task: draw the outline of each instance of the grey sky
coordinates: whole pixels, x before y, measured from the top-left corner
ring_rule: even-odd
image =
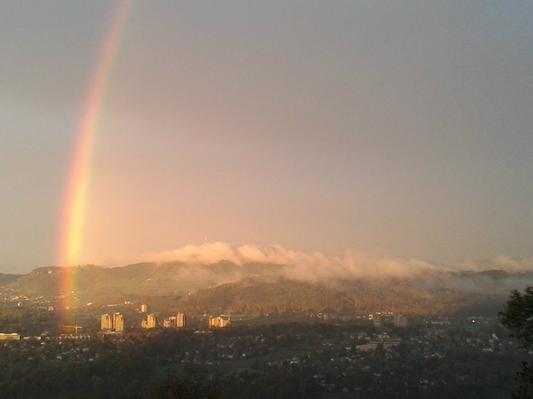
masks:
[[[533,257],[533,2],[441,1],[189,1],[134,1],[113,72],[93,159],[85,249],[88,260],[130,256],[209,240],[238,243],[281,244],[290,248],[336,253],[348,248],[375,250],[399,256],[445,261],[501,255]],[[72,145],[87,86],[114,1],[1,1],[0,21],[0,271],[19,271],[54,263],[58,232],[59,212]]]

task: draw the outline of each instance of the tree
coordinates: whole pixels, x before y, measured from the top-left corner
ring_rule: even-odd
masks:
[[[533,287],[528,287],[523,294],[518,291],[513,291],[503,311],[499,314],[501,322],[511,331],[512,336],[516,337],[527,350],[533,348]],[[522,362],[522,369],[518,374],[520,385],[518,392],[512,396],[516,399],[533,399],[533,365],[529,362]]]

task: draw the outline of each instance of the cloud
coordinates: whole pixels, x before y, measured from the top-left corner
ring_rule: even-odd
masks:
[[[462,262],[458,265],[460,269],[476,271],[497,270],[504,270],[508,272],[518,272],[533,271],[533,258],[514,258],[506,256],[499,256],[493,258]]]
[[[284,277],[300,280],[315,282],[326,280],[350,279],[367,277],[368,278],[394,277],[403,278],[413,276],[419,273],[435,269],[434,265],[419,260],[411,259],[396,258],[377,253],[369,253],[353,250],[349,250],[338,256],[327,256],[319,252],[307,252],[290,250],[280,245],[235,245],[219,242],[196,245],[188,245],[174,250],[147,254],[135,259],[137,261],[163,263],[172,262],[181,262],[193,265],[205,265],[214,264],[221,261],[228,261],[240,266],[253,263],[283,265],[282,273]]]
[[[377,252],[366,252],[355,250],[348,250],[338,256],[327,256],[320,252],[307,252],[291,250],[279,245],[237,245],[220,242],[198,245],[189,245],[173,250],[146,254],[132,259],[110,262],[106,264],[122,264],[140,262],[160,263],[179,262],[192,266],[187,273],[195,275],[199,273],[210,274],[205,268],[194,268],[195,265],[212,265],[225,260],[241,266],[253,263],[267,265],[279,265],[277,275],[296,280],[316,283],[340,280],[394,278],[414,278],[423,274],[426,278],[431,273],[441,271],[463,271],[504,270],[510,272],[533,271],[533,258],[517,259],[503,256],[485,260],[466,261],[451,265],[440,265],[416,259],[395,257]],[[247,270],[232,271],[231,276],[227,276],[229,280],[236,280],[247,276]]]

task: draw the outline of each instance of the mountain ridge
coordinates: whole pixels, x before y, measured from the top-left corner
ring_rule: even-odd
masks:
[[[151,263],[147,262],[108,268],[92,265],[78,266],[70,268],[52,267],[41,267],[23,275],[0,275],[0,284],[18,294],[54,297],[69,294],[63,291],[62,281],[73,275],[75,280],[76,298],[81,302],[105,303],[111,301],[122,301],[130,297],[146,297],[169,296],[174,297],[181,308],[191,313],[263,313],[329,311],[344,313],[380,311],[390,311],[408,314],[451,314],[486,305],[495,306],[502,303],[512,289],[521,289],[528,285],[533,285],[533,272],[511,272],[500,270],[470,271],[430,271],[426,273],[416,273],[408,277],[339,278],[319,281],[291,276],[291,266],[284,265],[253,263],[239,265],[226,260],[210,264],[193,264],[181,262]]]

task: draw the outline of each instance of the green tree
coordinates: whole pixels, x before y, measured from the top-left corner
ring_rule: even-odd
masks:
[[[501,321],[522,344],[527,349],[533,348],[533,287],[527,287],[524,293],[514,290],[500,315]],[[518,392],[512,396],[516,399],[533,399],[533,367],[531,362],[522,362],[522,369],[518,374],[520,385]]]

